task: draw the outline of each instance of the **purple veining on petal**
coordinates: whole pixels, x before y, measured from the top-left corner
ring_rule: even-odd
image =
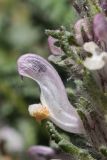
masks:
[[[52,54],[56,56],[59,55],[61,55],[63,51],[62,51],[60,47],[55,46],[55,42],[57,42],[57,39],[56,39],[51,36],[49,36],[48,39],[48,43],[49,49],[51,53]]]

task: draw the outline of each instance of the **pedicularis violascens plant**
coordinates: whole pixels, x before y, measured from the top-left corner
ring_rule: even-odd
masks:
[[[51,54],[47,59],[58,67],[64,72],[66,76],[66,80],[75,84],[75,89],[69,87],[65,90],[63,83],[57,72],[52,65],[43,58],[38,55],[34,54],[26,54],[21,56],[18,61],[18,71],[21,76],[25,76],[31,78],[37,82],[40,87],[41,91],[40,104],[36,104],[29,106],[29,111],[30,115],[34,117],[39,121],[46,120],[50,120],[50,122],[46,121],[47,130],[49,131],[50,135],[58,145],[61,148],[66,152],[71,153],[74,157],[74,159],[81,160],[93,160],[97,159],[106,160],[107,158],[107,16],[106,18],[107,10],[107,1],[97,0],[76,0],[71,2],[80,16],[80,18],[74,25],[71,31],[67,31],[65,27],[61,26],[58,30],[46,30],[46,35],[48,35],[48,44]],[[70,135],[71,141],[66,139],[59,133],[57,131],[51,122],[53,123],[61,129],[67,132],[74,133]],[[81,141],[84,141],[84,145],[77,144],[74,142],[78,139],[81,139]],[[72,144],[72,136],[76,137]],[[70,103],[67,96],[67,90],[68,92],[68,96],[70,96]]]

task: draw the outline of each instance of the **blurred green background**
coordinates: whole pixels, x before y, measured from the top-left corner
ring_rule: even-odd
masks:
[[[62,25],[69,27],[70,25],[74,23],[75,17],[75,11],[72,7],[70,1],[64,0],[0,0],[0,133],[4,127],[9,127],[14,128],[23,139],[23,151],[26,151],[31,145],[40,144],[44,144],[48,145],[48,138],[47,134],[44,134],[43,127],[39,124],[33,118],[29,116],[28,111],[28,105],[39,102],[39,94],[40,94],[38,86],[33,81],[26,78],[23,82],[19,76],[17,70],[17,60],[19,56],[25,53],[29,52],[36,53],[44,57],[48,57],[49,53],[47,45],[47,37],[44,33],[45,29],[58,29]],[[17,144],[17,139],[12,138]],[[8,153],[8,146],[6,149]],[[0,154],[2,155],[2,150]],[[1,143],[1,136],[0,141]]]

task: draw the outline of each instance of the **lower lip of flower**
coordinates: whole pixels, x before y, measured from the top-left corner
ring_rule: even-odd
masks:
[[[38,109],[30,111],[30,108],[29,111],[31,115],[31,116],[35,117],[38,122],[39,120],[39,122],[45,119],[48,119],[50,114],[48,108],[44,106],[39,107]]]

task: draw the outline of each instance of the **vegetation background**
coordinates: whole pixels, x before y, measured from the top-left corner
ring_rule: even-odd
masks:
[[[67,0],[0,0],[0,133],[3,127],[7,126],[15,129],[19,133],[23,140],[23,151],[26,152],[29,147],[33,145],[37,145],[39,144],[44,145],[48,145],[49,138],[47,134],[44,133],[44,128],[31,117],[29,116],[28,111],[28,105],[39,102],[39,94],[40,94],[38,86],[32,81],[26,78],[23,82],[19,76],[17,70],[17,64],[16,62],[19,56],[25,53],[31,52],[36,53],[43,56],[47,58],[50,53],[49,52],[47,42],[47,37],[45,34],[45,29],[58,29],[62,24],[70,29],[70,25],[72,25],[78,17],[75,12],[71,5],[71,2]],[[13,136],[13,140],[17,145],[17,140]],[[21,154],[25,156],[27,154]],[[0,138],[0,143],[2,140]],[[6,149],[8,150],[8,146]],[[0,154],[2,155],[2,151]],[[24,160],[24,157],[22,159]]]

